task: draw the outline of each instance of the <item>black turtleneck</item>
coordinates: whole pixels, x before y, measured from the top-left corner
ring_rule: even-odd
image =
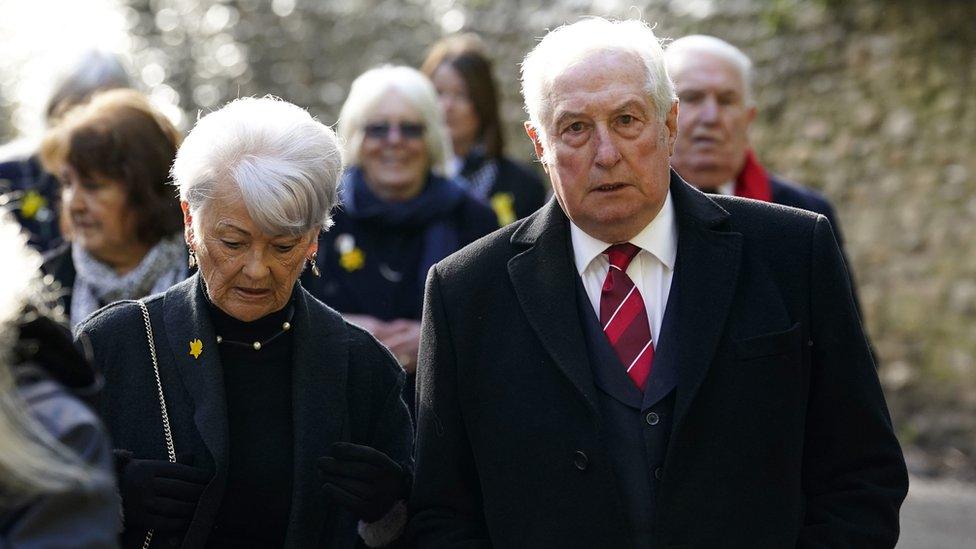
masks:
[[[291,330],[282,332],[282,324],[292,317],[295,295],[283,309],[251,322],[243,322],[228,315],[208,301],[215,332],[224,341],[218,345],[226,398],[229,435],[228,453],[229,465],[225,493],[206,547],[280,547],[284,542],[291,505],[293,473],[292,368],[293,335]],[[255,341],[264,342],[259,351],[249,345]],[[232,344],[228,342],[247,342],[248,346]]]

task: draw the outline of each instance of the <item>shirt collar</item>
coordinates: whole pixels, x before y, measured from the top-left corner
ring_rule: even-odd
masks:
[[[674,269],[676,257],[677,229],[670,190],[658,215],[634,237],[629,241],[643,250],[653,255],[669,269]],[[611,244],[602,241],[586,233],[570,220],[570,228],[574,257],[574,262],[579,274],[583,273],[595,258],[601,255]]]

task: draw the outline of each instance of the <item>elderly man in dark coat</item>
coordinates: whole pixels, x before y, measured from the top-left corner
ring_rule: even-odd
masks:
[[[556,198],[540,211],[477,242],[434,266],[428,278],[418,374],[418,426],[412,528],[420,547],[893,547],[898,537],[898,510],[908,488],[905,466],[854,305],[843,262],[827,219],[814,213],[732,197],[703,195],[668,169],[677,131],[678,103],[656,38],[644,23],[588,19],[550,32],[523,62],[523,90],[530,119],[525,126],[551,179]]]

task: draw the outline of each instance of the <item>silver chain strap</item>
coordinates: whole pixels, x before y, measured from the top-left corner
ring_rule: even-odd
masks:
[[[141,309],[146,331],[148,341],[148,345],[153,366],[157,390],[161,413],[164,434],[168,458],[171,463],[176,463],[176,455],[170,423],[159,371],[155,347],[154,338],[149,315],[148,308],[142,300],[137,301]],[[153,531],[151,528],[147,533],[142,548],[149,549],[153,535]]]

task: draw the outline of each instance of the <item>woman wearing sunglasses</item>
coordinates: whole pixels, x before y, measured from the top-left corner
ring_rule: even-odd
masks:
[[[495,214],[444,175],[452,157],[452,148],[432,83],[417,70],[403,66],[385,66],[367,71],[355,80],[339,117],[338,132],[345,145],[346,172],[339,192],[341,205],[334,216],[335,227],[321,235],[317,262],[321,277],[305,272],[302,284],[317,297],[363,327],[388,346],[410,375],[416,367],[424,286],[428,269],[436,262],[498,227]],[[404,397],[412,404],[412,376],[408,376],[408,389]]]

